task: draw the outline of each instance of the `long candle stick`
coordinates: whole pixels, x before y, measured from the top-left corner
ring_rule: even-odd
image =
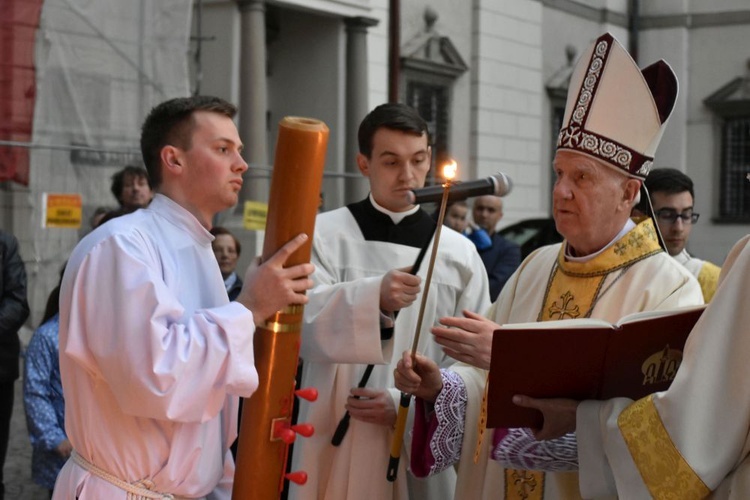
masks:
[[[446,181],[443,186],[443,192],[431,255],[429,263],[415,332],[411,352],[412,361],[415,359],[416,353],[421,331],[425,308],[438,248],[451,182],[452,174],[449,178],[446,174]],[[411,401],[411,394],[402,392],[400,397],[399,408],[392,442],[390,458],[387,473],[387,481],[396,481],[407,417]],[[453,163],[454,171],[455,174],[455,163]]]

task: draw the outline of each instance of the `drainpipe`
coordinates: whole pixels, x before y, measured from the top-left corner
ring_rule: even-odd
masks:
[[[640,0],[630,0],[629,26],[629,51],[632,58],[637,64],[639,59],[638,55],[639,45],[639,23],[640,15],[639,10],[640,4]]]
[[[399,91],[398,87],[399,81],[400,59],[400,0],[390,0],[389,15],[389,52],[388,95],[388,101],[392,103],[398,102],[399,98]]]

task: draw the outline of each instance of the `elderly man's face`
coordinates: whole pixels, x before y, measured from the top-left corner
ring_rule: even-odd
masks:
[[[611,241],[623,227],[630,214],[633,200],[640,186],[640,181],[630,178],[599,161],[582,154],[568,151],[557,151],[554,162],[554,169],[557,177],[553,192],[553,214],[558,232],[564,236],[577,255],[581,256],[593,253],[601,249]]]

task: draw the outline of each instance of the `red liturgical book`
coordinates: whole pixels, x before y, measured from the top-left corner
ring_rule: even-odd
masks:
[[[702,305],[671,310],[641,312],[628,315],[615,324],[600,319],[574,319],[505,325],[494,332],[488,392],[488,428],[542,427],[542,412],[512,404],[512,395],[521,394],[537,398],[608,399],[615,397],[627,397],[635,400],[668,388],[680,364],[686,339],[706,306]]]

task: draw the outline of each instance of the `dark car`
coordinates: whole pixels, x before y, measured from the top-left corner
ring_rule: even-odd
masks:
[[[526,258],[530,253],[539,247],[560,242],[564,239],[557,231],[553,218],[539,218],[537,219],[529,219],[523,220],[502,229],[498,232],[505,238],[518,244],[521,248],[521,255],[522,259]]]

